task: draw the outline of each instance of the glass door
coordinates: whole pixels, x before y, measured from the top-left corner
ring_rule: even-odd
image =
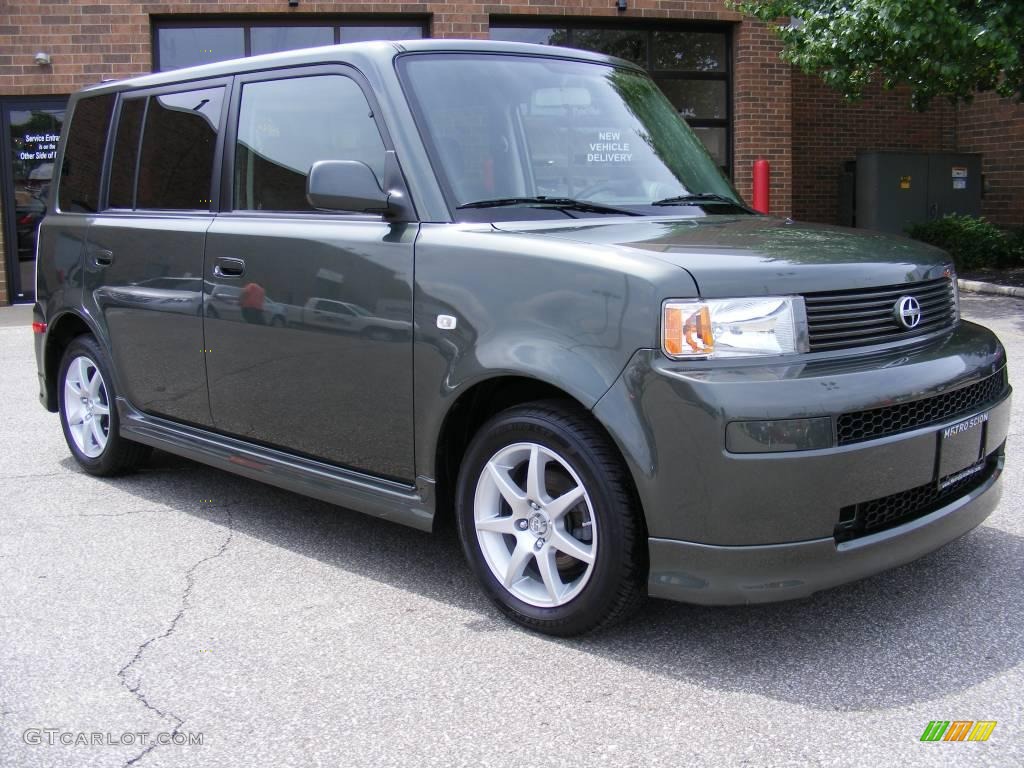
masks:
[[[55,169],[55,162],[60,134],[65,114],[66,99],[46,99],[3,102],[0,117],[6,149],[4,153],[0,182],[3,204],[3,229],[8,275],[8,296],[11,303],[32,301],[34,297],[35,252],[37,228],[45,215]]]

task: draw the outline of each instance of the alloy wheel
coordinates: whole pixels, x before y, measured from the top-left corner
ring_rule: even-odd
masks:
[[[592,502],[580,478],[566,460],[551,449],[536,443],[521,442],[506,446],[493,455],[484,466],[477,483],[474,500],[474,523],[478,544],[490,571],[506,591],[529,605],[550,608],[566,604],[579,594],[592,575],[597,554],[598,532]]]
[[[87,356],[79,355],[72,360],[65,375],[63,404],[65,418],[71,435],[78,450],[88,458],[97,458],[102,454],[108,442],[110,425],[110,403],[105,382],[96,363]]]

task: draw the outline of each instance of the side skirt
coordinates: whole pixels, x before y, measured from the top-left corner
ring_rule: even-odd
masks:
[[[420,476],[415,487],[338,467],[142,413],[121,397],[117,401],[121,435],[127,439],[144,444],[239,475],[360,512],[386,519],[425,531],[431,531],[434,514],[434,481]]]

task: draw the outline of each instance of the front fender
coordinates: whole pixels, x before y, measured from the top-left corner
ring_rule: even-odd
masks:
[[[613,384],[635,351],[657,344],[660,306],[666,296],[695,297],[696,287],[686,270],[649,257],[608,246],[572,243],[539,235],[524,235],[498,231],[488,225],[423,225],[416,246],[414,378],[416,418],[416,468],[419,475],[433,477],[437,442],[446,416],[462,394],[478,383],[498,377],[513,376],[536,380],[565,392],[589,410]],[[455,328],[439,328],[441,315],[455,318]]]

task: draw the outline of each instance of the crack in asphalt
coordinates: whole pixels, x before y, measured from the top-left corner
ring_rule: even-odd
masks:
[[[201,559],[190,567],[185,574],[186,585],[180,599],[180,608],[163,632],[148,639],[138,646],[132,659],[118,671],[117,676],[124,687],[135,696],[145,708],[157,714],[161,719],[174,721],[174,728],[169,732],[172,739],[179,732],[186,720],[170,710],[163,710],[151,703],[141,689],[142,684],[141,673],[136,674],[134,685],[128,680],[128,672],[139,663],[147,649],[155,643],[172,635],[175,631],[179,622],[190,607],[189,600],[195,584],[196,572],[202,565],[223,555],[233,539],[234,531],[231,507],[235,502],[230,502],[223,506],[227,518],[228,534],[214,553]],[[126,762],[124,768],[135,765],[159,745],[154,741],[140,753]]]
[[[137,509],[124,512],[114,513],[94,513],[90,514],[84,513],[80,513],[76,516],[89,518],[94,517],[118,517],[149,512],[160,511],[153,509]]]

